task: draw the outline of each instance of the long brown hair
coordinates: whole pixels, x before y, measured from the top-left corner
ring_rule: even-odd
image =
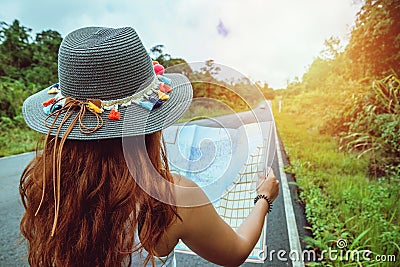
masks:
[[[173,192],[152,182],[152,177],[157,174],[162,176],[167,181],[173,183],[173,178],[169,171],[161,132],[157,132],[144,137],[129,137],[129,148],[122,145],[122,139],[109,139],[93,141],[66,140],[62,147],[55,148],[62,150],[59,154],[53,152],[57,143],[55,137],[47,136],[43,152],[37,151],[36,156],[25,169],[20,180],[20,192],[25,212],[20,224],[21,232],[28,242],[28,261],[31,266],[120,266],[130,262],[130,253],[145,247],[149,254],[145,261],[153,260],[156,245],[170,224],[178,217],[175,206],[164,203],[155,199],[143,190],[135,180],[143,179],[151,191],[158,195],[165,194],[174,199]],[[53,163],[58,155],[60,158],[60,180],[59,210],[57,211],[56,187],[44,185],[55,185],[54,167]],[[138,225],[141,230],[141,246],[135,246],[138,242],[135,238],[135,230]],[[52,237],[51,231],[56,216],[56,229]],[[130,149],[129,157],[124,156],[123,149]],[[139,142],[145,142],[145,146],[141,146]]]

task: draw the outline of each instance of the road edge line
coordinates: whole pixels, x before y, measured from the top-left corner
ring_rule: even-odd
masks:
[[[285,215],[286,215],[287,227],[289,243],[290,248],[289,257],[292,261],[293,267],[305,267],[302,257],[302,251],[300,243],[296,220],[294,213],[291,195],[286,175],[284,169],[284,164],[282,158],[282,154],[276,128],[275,129],[275,135],[276,149],[278,160],[278,164],[281,180],[282,191],[284,203]],[[290,258],[293,254],[297,252],[295,259]]]

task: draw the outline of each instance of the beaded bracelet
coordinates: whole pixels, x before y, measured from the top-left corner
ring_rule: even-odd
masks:
[[[268,209],[267,213],[270,213],[272,209],[273,204],[272,203],[272,202],[266,195],[260,194],[256,196],[254,200],[254,205],[256,204],[259,199],[265,199],[267,201],[269,206],[268,205]]]

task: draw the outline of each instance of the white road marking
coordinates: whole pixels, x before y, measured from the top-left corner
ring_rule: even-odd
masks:
[[[293,267],[305,267],[302,257],[302,251],[301,247],[298,233],[296,220],[293,208],[290,191],[286,175],[284,171],[284,166],[282,158],[282,153],[280,148],[279,141],[277,133],[275,128],[275,137],[278,162],[281,179],[282,191],[284,203],[285,212],[287,224],[288,236],[291,256],[294,256],[292,262]],[[295,259],[298,258],[299,260]]]

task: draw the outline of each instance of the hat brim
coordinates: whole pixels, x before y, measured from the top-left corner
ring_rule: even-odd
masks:
[[[105,111],[100,115],[104,123],[102,127],[94,132],[89,134],[83,133],[80,129],[78,122],[69,134],[67,139],[84,140],[90,140],[116,138],[127,136],[134,136],[152,133],[162,130],[175,123],[186,112],[190,105],[193,97],[193,90],[190,81],[183,74],[164,74],[172,81],[171,86],[172,90],[169,94],[170,98],[162,104],[162,106],[151,111],[147,110],[139,105],[133,104],[127,107],[120,107],[119,109],[121,120],[110,120],[108,117],[109,111]],[[30,128],[41,133],[47,134],[49,129],[45,124],[45,120],[47,116],[43,110],[42,103],[53,96],[47,93],[49,88],[47,88],[31,96],[25,100],[22,110],[25,121]],[[95,127],[97,120],[95,115],[87,111],[82,120],[82,124],[88,127]],[[76,111],[66,122],[61,128],[59,136],[63,136],[77,113]],[[61,122],[63,115],[56,121],[54,129],[51,129],[51,135],[56,135],[58,126]],[[53,118],[47,120],[47,125],[51,125]]]

